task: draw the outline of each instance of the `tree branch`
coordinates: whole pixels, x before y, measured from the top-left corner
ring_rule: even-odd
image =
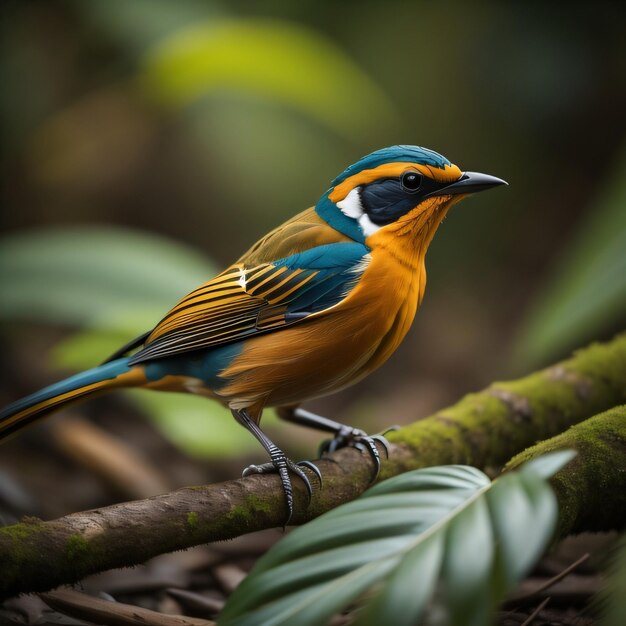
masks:
[[[64,583],[72,583],[90,574],[112,568],[135,565],[159,554],[281,525],[286,517],[286,508],[278,476],[258,475],[224,483],[180,489],[168,494],[74,514],[48,522],[32,519],[0,529],[0,598],[27,591],[43,591]],[[503,465],[514,454],[542,439],[556,435],[570,426],[626,401],[626,335],[621,335],[609,343],[593,345],[575,354],[571,359],[517,381],[493,384],[482,392],[468,395],[455,405],[390,434],[391,451],[382,468],[381,479],[415,468],[441,464],[464,463],[480,467]],[[299,524],[356,497],[369,486],[372,471],[371,460],[354,449],[345,449],[317,462],[324,478],[324,488],[316,491],[308,508],[304,485],[294,479],[295,511],[293,522]]]
[[[506,466],[507,471],[543,454],[562,449],[575,449],[579,454],[550,480],[559,503],[559,522],[557,537],[585,531],[597,532],[623,529],[626,524],[626,405],[622,405],[588,419],[563,433],[529,448],[512,459]]]

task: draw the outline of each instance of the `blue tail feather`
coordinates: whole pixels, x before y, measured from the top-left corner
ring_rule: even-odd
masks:
[[[4,437],[43,414],[67,402],[78,399],[91,392],[89,388],[94,384],[112,381],[131,370],[128,364],[128,358],[121,358],[78,374],[46,387],[9,405],[0,411],[0,438]],[[73,394],[65,399],[60,399],[67,394]],[[50,402],[59,397],[59,403]],[[82,394],[81,390],[86,390]]]

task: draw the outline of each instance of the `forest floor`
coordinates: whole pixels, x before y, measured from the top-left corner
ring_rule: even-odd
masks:
[[[186,485],[201,484],[237,477],[242,467],[259,459],[246,457],[201,461],[190,459],[170,445],[149,423],[115,402],[104,401],[92,421],[76,416],[58,415],[4,444],[0,461],[0,526],[12,523],[25,515],[51,519],[73,512],[152,495]],[[109,571],[87,578],[73,587],[64,587],[47,594],[25,595],[0,602],[0,625],[77,626],[105,625],[206,626],[213,623],[229,595],[263,553],[285,534],[278,529],[246,535],[234,540],[206,545],[154,558],[142,566]],[[497,623],[504,626],[553,625],[587,626],[597,622],[596,596],[603,586],[603,575],[615,544],[616,534],[572,536],[551,550],[498,610]],[[352,623],[356,613],[349,611],[333,619],[335,625]]]

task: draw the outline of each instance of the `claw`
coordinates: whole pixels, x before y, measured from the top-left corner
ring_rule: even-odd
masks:
[[[243,477],[258,473],[278,472],[281,481],[288,513],[284,526],[288,525],[292,517],[294,506],[293,489],[289,472],[296,474],[305,484],[308,494],[308,500],[310,504],[313,491],[309,478],[300,466],[307,467],[315,473],[321,485],[322,479],[319,469],[308,461],[301,462],[297,464],[292,461],[263,433],[258,424],[259,415],[254,419],[245,408],[241,410],[231,410],[235,419],[253,434],[269,454],[271,462],[259,465],[251,465],[243,470]]]
[[[271,462],[259,465],[252,465],[243,470],[243,476],[259,473],[277,472],[281,480],[288,512],[285,527],[290,522],[293,512],[294,499],[290,473],[298,476],[303,482],[307,490],[309,503],[312,497],[313,489],[309,478],[302,468],[307,468],[314,473],[319,481],[320,489],[322,485],[322,476],[318,467],[308,461],[294,463],[263,433],[258,424],[258,415],[252,416],[245,410],[232,410],[234,418],[250,431],[263,446],[270,456]],[[381,467],[381,461],[377,444],[383,446],[387,459],[389,455],[389,445],[383,434],[370,436],[363,431],[299,409],[288,413],[284,418],[304,425],[316,427],[335,434],[332,439],[324,442],[320,447],[320,456],[333,452],[343,447],[354,447],[362,453],[368,453],[374,464],[373,482],[378,478]]]
[[[300,469],[299,464],[292,463],[290,460],[287,464],[289,470],[290,470],[298,476],[299,476],[304,483],[306,487],[308,495],[308,501],[310,502],[313,492],[312,486],[310,481],[308,477],[304,471]]]
[[[374,471],[371,482],[375,482],[379,475],[381,467],[380,455],[376,444],[379,443],[384,450],[386,458],[389,458],[389,443],[384,436],[384,433],[370,436],[360,429],[353,429],[347,426],[343,426],[337,432],[334,438],[323,442],[320,448],[320,456],[333,452],[343,447],[353,447],[363,453],[366,452],[370,455],[374,464]],[[385,431],[385,433],[397,428],[393,427]]]
[[[379,474],[381,463],[377,444],[381,444],[384,449],[386,458],[389,458],[389,444],[383,435],[390,430],[394,430],[398,427],[393,427],[379,435],[369,436],[363,431],[310,412],[298,407],[283,410],[279,414],[282,418],[295,423],[333,433],[333,438],[325,441],[320,445],[319,452],[320,457],[338,450],[343,447],[354,447],[360,451],[368,453],[373,460],[375,473],[372,480],[376,480]]]
[[[375,482],[379,475],[381,466],[380,457],[376,444],[374,437],[367,436],[363,438],[363,441],[366,446],[371,456],[374,463],[374,474],[371,479],[371,483]]]
[[[380,435],[375,435],[384,437],[387,433],[396,431],[400,430],[400,426],[398,425],[392,425],[383,431]]]
[[[260,465],[255,465],[253,464],[246,467],[242,472],[242,477],[246,477],[255,474],[263,474],[277,471],[273,463],[265,463]]]
[[[334,439],[326,439],[328,440],[323,440],[319,446],[318,451],[318,455],[321,459],[324,455],[330,453],[334,451],[331,447],[333,443]]]
[[[385,452],[385,455],[388,460],[389,456],[390,444],[384,435],[392,430],[397,430],[397,426],[392,428],[388,429],[381,434],[371,435],[371,439],[381,444]]]
[[[322,476],[318,467],[309,461],[303,461],[296,463],[287,458],[284,454],[278,455],[277,453],[271,462],[265,463],[258,465],[250,465],[243,470],[242,475],[244,477],[254,474],[278,473],[281,479],[282,485],[286,500],[288,511],[288,515],[286,520],[284,526],[288,525],[293,514],[293,489],[289,473],[290,471],[295,474],[304,482],[308,495],[308,502],[310,503],[313,493],[313,489],[310,481],[307,475],[300,467],[305,467],[311,470],[315,474],[319,481],[320,489],[322,485]]]
[[[320,490],[323,485],[323,481],[321,472],[317,466],[313,463],[305,460],[306,461],[301,461],[296,464],[300,466],[306,467],[312,471],[316,476],[318,478]]]

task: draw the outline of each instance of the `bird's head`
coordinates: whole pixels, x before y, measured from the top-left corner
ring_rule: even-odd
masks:
[[[464,172],[438,153],[422,147],[398,145],[378,150],[364,157],[349,167],[332,182],[332,186],[322,197],[316,206],[317,213],[333,227],[355,240],[364,242],[380,231],[397,234],[411,234],[423,240],[429,241],[448,209],[469,194],[507,183],[493,176],[472,172]]]

